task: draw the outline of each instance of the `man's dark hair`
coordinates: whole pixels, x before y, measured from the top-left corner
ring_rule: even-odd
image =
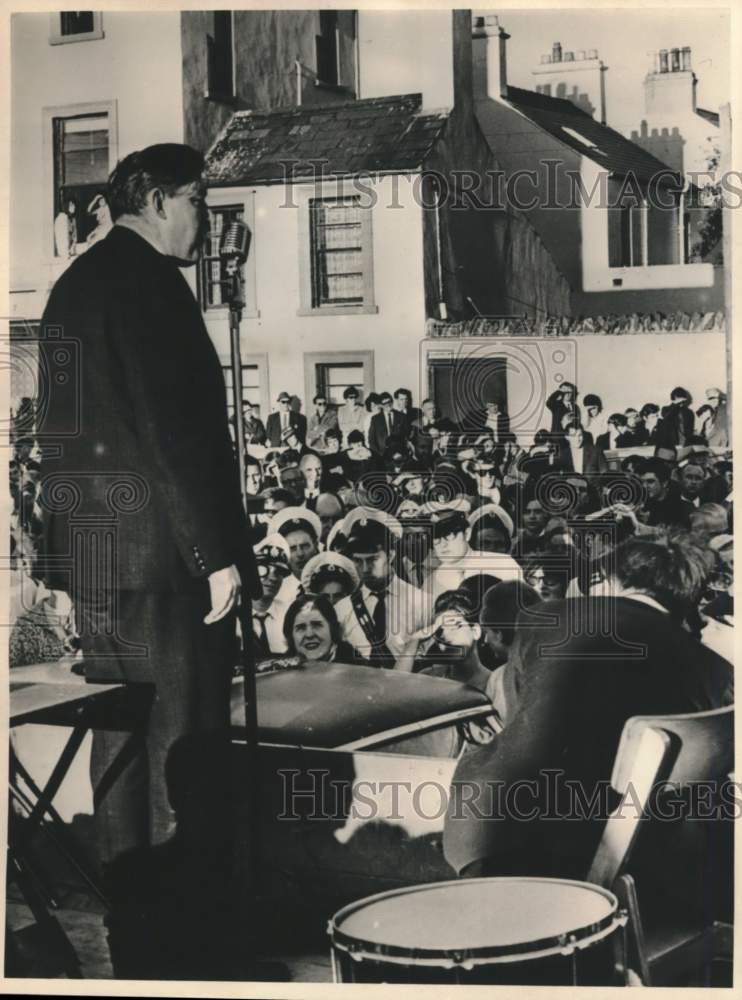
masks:
[[[245,466],[256,466],[260,469],[262,469],[260,461],[253,455],[249,453],[245,453]]]
[[[327,397],[325,393],[319,393],[314,396],[313,401],[315,405],[321,400],[327,402]]]
[[[618,427],[627,427],[627,421],[625,415],[621,413],[614,413],[609,416],[607,423],[609,424],[613,424]]]
[[[516,623],[519,615],[540,602],[540,596],[533,587],[521,581],[503,581],[486,591],[483,599],[479,619],[481,627],[501,630],[503,645],[511,646],[515,637]],[[530,622],[533,617],[525,615]]]
[[[387,402],[392,403],[393,401],[391,393],[385,391],[380,394],[379,399],[380,403],[383,405]]]
[[[436,598],[434,606],[434,614],[437,615],[447,611],[455,611],[461,614],[468,623],[473,624],[477,624],[477,609],[475,604],[469,594],[462,590],[449,590],[443,592]]]
[[[601,567],[606,576],[614,578],[625,588],[630,588],[647,594],[659,602],[675,617],[682,618],[695,607],[714,568],[712,553],[691,540],[687,534],[677,533],[649,540],[633,537],[621,543],[603,557]]]
[[[295,506],[296,499],[293,493],[282,487],[271,487],[261,492],[260,496],[265,499],[271,499],[275,502],[282,503],[287,506]]]
[[[658,405],[653,403],[645,403],[639,412],[642,419],[646,418],[649,415],[659,413],[660,409]]]
[[[117,164],[108,181],[107,197],[113,221],[125,214],[138,215],[143,212],[149,192],[156,188],[162,189],[170,197],[180,188],[200,180],[205,166],[203,154],[190,146],[173,143],[151,145],[143,150],[131,153]]]
[[[602,401],[598,395],[594,394],[588,394],[583,397],[583,404],[586,408],[592,406],[597,406],[602,410],[603,406]]]
[[[403,395],[407,398],[408,402],[412,402],[412,396],[411,391],[405,388],[401,387],[396,389],[394,393],[394,397],[397,398]]]
[[[548,430],[542,428],[536,431],[534,437],[534,446],[539,446],[543,445],[548,444],[550,435]]]
[[[343,393],[343,398],[346,399],[353,397],[358,398],[360,394],[358,390],[355,386],[348,386]]]
[[[381,397],[376,392],[372,392],[367,395],[365,402],[366,409],[370,412],[372,405],[380,405]]]
[[[333,426],[324,432],[324,436],[325,440],[332,438],[342,442],[342,433],[337,426]]]
[[[677,386],[673,389],[670,395],[671,400],[675,398],[683,398],[689,405],[692,401],[691,394],[685,388]]]
[[[671,476],[671,469],[668,464],[660,459],[652,457],[645,460],[641,468],[640,474],[654,474],[660,482],[664,483],[668,482]]]

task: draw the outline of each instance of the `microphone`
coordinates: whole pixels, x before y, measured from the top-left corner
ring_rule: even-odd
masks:
[[[242,220],[235,220],[230,223],[224,232],[220,246],[219,256],[224,261],[237,260],[240,265],[246,261],[248,255],[251,236],[248,226]]]

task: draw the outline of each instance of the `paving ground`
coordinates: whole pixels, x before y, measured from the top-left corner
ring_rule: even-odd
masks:
[[[69,939],[79,959],[84,979],[113,979],[113,974],[102,914],[92,910],[66,909],[56,911],[56,916]],[[332,982],[332,977],[329,950],[322,951],[317,947],[307,950],[300,947],[290,951],[285,942],[276,942],[274,949],[264,948],[258,958],[269,963],[281,963],[287,968],[289,981],[312,983]],[[32,924],[33,920],[30,910],[22,903],[9,901],[6,914],[8,931],[13,934]]]

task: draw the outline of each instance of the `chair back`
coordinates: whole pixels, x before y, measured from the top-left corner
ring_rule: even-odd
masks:
[[[734,707],[728,707],[697,713],[660,716],[635,716],[626,721],[619,744],[610,782],[617,793],[630,799],[630,809],[623,803],[609,816],[587,879],[609,889],[627,864],[654,786],[661,781],[683,786],[696,781],[724,780],[732,770],[734,759]]]

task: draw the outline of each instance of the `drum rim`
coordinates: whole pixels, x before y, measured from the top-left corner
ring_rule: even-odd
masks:
[[[540,877],[495,876],[483,878],[451,880],[404,887],[375,894],[347,905],[338,911],[329,921],[328,930],[332,946],[359,958],[377,959],[386,957],[437,964],[460,964],[481,959],[516,960],[530,954],[535,959],[573,949],[578,950],[604,937],[620,923],[618,919],[618,900],[610,891],[596,884],[575,880]],[[503,945],[490,945],[473,948],[455,949],[407,947],[370,941],[343,933],[338,923],[358,910],[385,899],[450,886],[502,883],[534,882],[572,886],[592,890],[612,904],[612,908],[602,919],[577,928],[571,928],[560,935]]]

